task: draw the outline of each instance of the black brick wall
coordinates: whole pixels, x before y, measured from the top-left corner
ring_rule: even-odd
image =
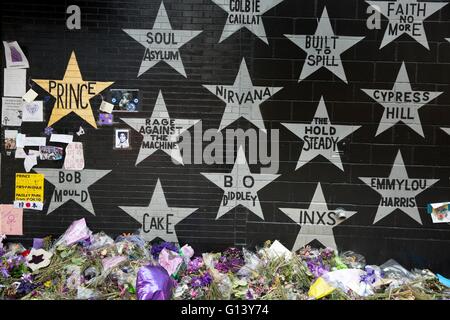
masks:
[[[105,231],[112,236],[140,229],[140,224],[121,210],[118,206],[147,206],[159,177],[169,206],[200,208],[175,227],[180,243],[189,243],[198,250],[217,250],[232,245],[256,246],[268,239],[280,239],[288,248],[293,245],[300,227],[291,221],[279,208],[307,208],[319,181],[330,209],[341,207],[358,213],[333,230],[339,250],[353,250],[366,256],[369,263],[379,264],[392,257],[406,266],[428,267],[437,272],[447,272],[450,264],[450,230],[448,224],[433,224],[426,212],[426,204],[450,200],[450,137],[439,127],[450,127],[450,43],[444,40],[450,37],[450,4],[424,21],[430,51],[405,35],[379,50],[388,19],[382,18],[382,30],[369,30],[366,26],[366,2],[359,0],[285,0],[262,16],[270,45],[266,44],[244,28],[223,42],[218,43],[228,14],[210,0],[163,0],[173,29],[204,31],[180,49],[187,76],[183,77],[166,64],[160,63],[137,78],[137,74],[143,54],[143,47],[121,30],[151,28],[160,4],[160,0],[80,1],[17,1],[3,0],[1,6],[2,40],[17,40],[29,59],[28,79],[62,79],[71,52],[75,51],[83,78],[115,82],[112,87],[140,89],[144,111],[136,117],[150,116],[159,91],[163,93],[167,108],[173,118],[202,119],[203,130],[219,127],[225,104],[204,88],[202,84],[233,84],[242,58],[246,61],[254,85],[284,88],[260,107],[267,129],[280,129],[280,177],[259,192],[265,222],[243,207],[236,208],[219,219],[215,219],[223,191],[202,176],[201,172],[228,172],[233,165],[194,165],[176,166],[164,152],[158,152],[134,166],[142,137],[132,129],[133,150],[119,152],[112,149],[113,128],[100,127],[96,131],[73,113],[52,125],[58,133],[75,133],[81,124],[87,133],[75,140],[83,142],[87,169],[113,170],[89,189],[96,217],[71,200],[47,216],[48,200],[43,212],[24,210],[24,236],[9,239],[28,242],[34,237],[61,234],[73,220],[85,217],[92,231]],[[325,4],[336,34],[366,37],[341,56],[348,81],[347,85],[324,68],[298,84],[298,79],[306,54],[283,35],[288,34],[313,34]],[[392,88],[402,61],[405,61],[412,88],[416,90],[443,91],[441,96],[419,110],[425,137],[421,137],[404,124],[398,124],[375,138],[383,108],[364,93],[361,88]],[[373,222],[380,198],[379,194],[361,182],[357,177],[388,176],[398,150],[402,153],[410,177],[441,180],[416,197],[423,225],[417,223],[398,210],[377,223]],[[303,142],[283,126],[281,122],[310,122],[322,95],[332,123],[362,126],[340,144],[344,171],[320,157],[295,171]],[[2,153],[1,203],[11,203],[14,199],[14,173],[24,171],[23,162]],[[65,9],[73,3],[81,7],[81,30],[67,30]],[[38,137],[46,126],[45,122],[36,124],[24,123],[19,131]],[[241,118],[227,128],[247,129],[255,126]],[[38,167],[62,168],[62,162],[39,162]],[[91,102],[96,118],[101,100],[96,96]],[[44,107],[47,122],[53,105],[53,97]],[[54,188],[46,181],[45,196],[49,200]],[[42,98],[49,95],[36,85],[32,85]],[[251,165],[252,172],[259,172],[259,165]]]

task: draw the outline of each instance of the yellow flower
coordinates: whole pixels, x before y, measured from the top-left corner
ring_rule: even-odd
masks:
[[[52,282],[49,280],[45,282],[44,285],[47,289],[48,288],[50,287]]]

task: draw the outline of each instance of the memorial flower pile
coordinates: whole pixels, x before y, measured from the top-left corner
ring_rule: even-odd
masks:
[[[102,232],[93,234],[82,219],[74,222],[61,237],[53,241],[48,237],[35,242],[35,247],[26,249],[21,244],[9,243],[4,235],[0,235],[0,299],[46,300],[51,299],[125,299],[168,299],[191,300],[215,299],[250,300],[285,299],[353,299],[357,300],[396,299],[450,299],[450,290],[446,285],[448,280],[427,270],[406,270],[393,259],[380,266],[367,265],[363,256],[350,251],[340,253],[330,248],[315,249],[308,246],[302,248],[297,252],[292,252],[277,241],[268,242],[254,252],[243,248],[229,248],[221,252],[199,253],[187,245],[181,247],[171,242],[148,243],[137,235],[121,235],[114,240]]]

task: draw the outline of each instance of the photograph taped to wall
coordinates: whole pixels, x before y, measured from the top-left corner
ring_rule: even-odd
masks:
[[[64,154],[63,148],[54,146],[40,146],[39,149],[40,156],[40,160],[61,160],[63,157],[63,152]]]
[[[4,141],[4,149],[7,150],[15,150],[16,148],[16,137],[17,139],[18,130],[5,130]]]
[[[140,111],[140,106],[139,89],[109,89],[109,102],[113,104],[114,106],[113,112],[136,112]]]
[[[131,149],[130,142],[130,130],[128,129],[115,129],[114,140],[114,149]]]

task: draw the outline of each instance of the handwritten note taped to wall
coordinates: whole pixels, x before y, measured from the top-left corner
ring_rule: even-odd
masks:
[[[44,175],[40,174],[34,174],[16,173],[16,182],[14,208],[20,208],[38,210],[42,210],[44,199]]]
[[[23,235],[23,209],[14,208],[13,205],[0,205],[0,234],[13,235]]]
[[[83,146],[81,142],[73,142],[68,144],[66,148],[66,155],[64,163],[64,169],[67,170],[83,170],[85,165],[84,160]]]

